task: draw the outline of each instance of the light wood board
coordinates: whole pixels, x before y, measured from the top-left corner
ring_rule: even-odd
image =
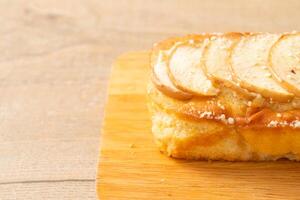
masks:
[[[300,163],[286,161],[274,162],[216,162],[176,160],[161,154],[155,147],[151,133],[151,124],[146,105],[146,87],[149,71],[149,52],[136,52],[121,56],[114,65],[109,90],[109,98],[106,108],[101,143],[101,155],[98,169],[97,188],[98,195],[101,200],[144,199],[190,199],[258,199],[297,199],[300,194]]]

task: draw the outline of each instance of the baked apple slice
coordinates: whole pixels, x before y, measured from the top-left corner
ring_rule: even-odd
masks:
[[[268,68],[269,61],[268,63],[269,52],[274,43],[281,37],[277,34],[263,33],[256,34],[252,34],[242,37],[232,50],[230,59],[231,63],[231,72],[234,80],[240,84],[240,86],[250,91],[258,93],[267,98],[273,99],[279,101],[286,101],[294,97],[294,95],[281,86],[272,76]]]
[[[226,82],[231,82],[233,83],[231,74],[230,70],[230,66],[228,61],[229,53],[230,48],[231,49],[232,45],[239,41],[239,40],[242,35],[241,33],[230,33],[222,36],[216,37],[211,39],[205,50],[203,54],[204,61],[203,68],[207,76],[209,76],[212,80]]]
[[[231,49],[233,45],[237,43],[244,34],[234,32],[232,33],[227,33],[218,37],[211,38],[209,43],[205,49],[203,55],[203,64],[202,66],[205,73],[210,80],[217,83],[221,83],[230,88],[238,92],[244,96],[251,99],[254,95],[250,92],[240,87],[239,87],[237,83],[233,81],[232,76],[230,70],[230,63],[229,58]]]
[[[270,63],[270,70],[277,81],[284,87],[288,90],[293,93],[297,96],[300,96],[300,33],[287,34],[282,36],[274,45],[271,50],[269,59]]]
[[[166,56],[167,51],[159,51],[154,53],[156,53],[157,54],[153,54],[151,59],[152,71],[152,81],[156,87],[156,88],[169,96],[182,100],[187,100],[193,97],[192,96],[192,95],[181,90],[176,87],[175,86],[170,79],[168,75]]]
[[[189,41],[177,43],[177,45],[172,51],[168,61],[168,65],[169,75],[174,84],[179,88],[187,92],[202,96],[213,96],[217,94],[218,90],[213,86],[211,81],[207,78],[203,70],[200,65],[202,60],[203,51],[209,40],[207,36],[203,36],[201,40],[195,41],[191,39]]]

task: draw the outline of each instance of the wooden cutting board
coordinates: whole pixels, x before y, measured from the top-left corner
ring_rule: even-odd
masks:
[[[146,105],[146,88],[149,72],[149,52],[134,52],[120,56],[114,65],[110,82],[109,95],[102,132],[101,147],[97,179],[97,190],[100,200],[110,200],[135,199],[139,200],[172,199],[184,200],[216,199],[300,199],[300,163],[286,161],[257,163],[251,162],[216,162],[176,160],[161,154],[154,145],[151,133],[151,124]]]

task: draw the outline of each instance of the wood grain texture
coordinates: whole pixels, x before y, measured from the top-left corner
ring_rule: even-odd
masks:
[[[163,0],[144,1],[136,0],[35,0],[0,0],[1,23],[0,30],[0,94],[0,199],[80,199],[95,199],[95,182],[97,164],[99,139],[104,105],[106,101],[106,90],[111,64],[118,55],[126,51],[149,49],[153,43],[171,36],[197,32],[210,31],[288,31],[300,28],[300,2],[296,0],[266,0],[262,2],[258,0],[245,1],[233,0]],[[139,83],[139,74],[136,75],[134,82],[128,83],[116,80],[113,93],[126,93],[127,90],[138,95],[134,98],[144,98],[139,96],[144,89]],[[64,180],[77,180],[76,185]],[[129,121],[120,124],[131,126]],[[51,181],[61,181],[58,185]],[[143,128],[143,124],[138,125]]]
[[[63,180],[59,181],[55,181],[27,182],[16,183],[10,184],[0,184],[0,188],[1,200],[7,200],[38,199],[42,200],[47,199],[70,199],[74,200],[91,199],[96,199],[95,189],[95,185],[94,181],[76,180]]]
[[[106,107],[104,124],[101,142],[101,153],[98,172],[97,186],[98,194],[101,200],[122,199],[196,199],[291,199],[296,199],[300,194],[300,163],[284,161],[274,162],[222,162],[188,161],[172,159],[159,153],[153,142],[150,119],[146,105],[146,87],[149,71],[149,52],[141,53],[137,52],[124,55],[117,60],[113,68],[109,91],[109,99]]]

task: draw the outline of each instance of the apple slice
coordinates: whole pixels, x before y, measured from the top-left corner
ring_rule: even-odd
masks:
[[[238,84],[232,80],[232,76],[230,70],[230,65],[229,58],[231,49],[233,45],[237,43],[244,34],[232,32],[234,33],[227,33],[218,37],[211,38],[210,42],[205,49],[203,53],[203,61],[204,61],[202,66],[204,71],[208,78],[214,82],[218,83],[222,83],[226,86],[238,92],[247,98],[251,98],[255,96],[250,92],[238,86]]]
[[[300,33],[296,33],[294,34],[288,34],[284,35],[275,43],[270,52],[270,70],[277,81],[284,87],[288,90],[293,93],[297,96],[300,96]]]
[[[273,99],[279,101],[286,101],[294,97],[294,95],[290,93],[274,80],[268,68],[268,60],[269,52],[272,46],[280,37],[280,35],[267,33],[263,34],[259,33],[257,34],[251,34],[247,36],[242,37],[232,50],[230,59],[231,63],[231,69],[232,75],[234,80],[241,84],[240,86],[250,91],[258,93],[267,98]]]
[[[228,82],[234,83],[232,80],[232,78],[230,70],[230,64],[228,59],[230,54],[229,50],[231,49],[232,45],[239,41],[239,40],[242,35],[241,33],[231,33],[218,37],[212,38],[204,51],[203,56],[204,64],[202,65],[204,70],[206,74],[210,78],[215,81]]]
[[[196,95],[205,96],[213,96],[217,94],[218,90],[213,86],[211,81],[207,78],[202,69],[200,65],[201,60],[203,51],[205,47],[208,42],[208,37],[204,36],[201,40],[196,41],[192,40],[185,42],[178,43],[171,53],[168,64],[169,75],[171,79],[176,86],[184,91],[192,93]]]
[[[168,75],[167,64],[166,59],[164,55],[166,54],[166,51],[160,51],[156,50],[152,55],[151,61],[152,67],[152,81],[156,87],[158,89],[165,94],[174,98],[182,100],[187,100],[193,97],[192,96],[192,95],[181,90],[180,90],[173,84]]]

